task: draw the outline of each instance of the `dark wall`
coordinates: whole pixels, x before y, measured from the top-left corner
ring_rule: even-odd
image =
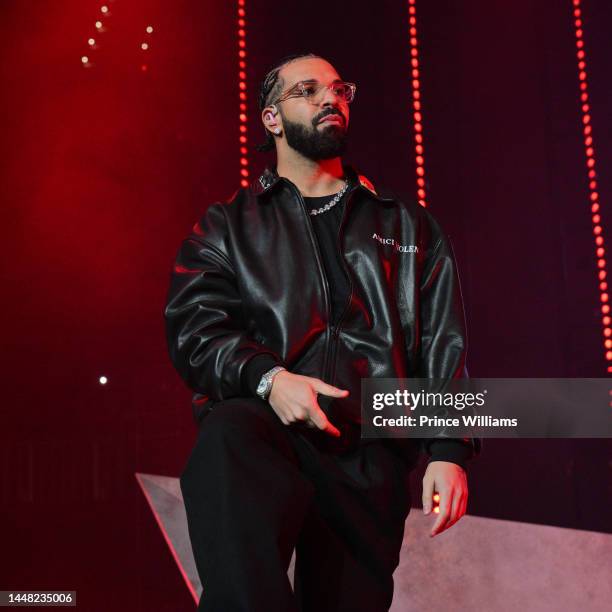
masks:
[[[178,244],[210,202],[229,197],[239,186],[236,6],[229,2],[117,2],[88,70],[79,65],[99,10],[97,3],[64,2],[60,11],[51,3],[4,2],[0,8],[0,75],[4,89],[0,109],[5,119],[2,158],[4,253],[2,268],[5,359],[0,498],[10,536],[1,559],[4,588],[77,588],[86,609],[187,609],[191,600],[133,476],[135,471],[178,476],[186,461],[195,435],[189,393],[171,367],[166,352],[162,314],[171,266]],[[459,262],[468,319],[470,375],[476,377],[605,376],[594,250],[590,218],[570,2],[523,0],[514,3],[444,0],[417,3],[429,206],[450,234]],[[344,78],[359,84],[351,113],[351,143],[347,157],[373,181],[408,199],[415,191],[406,2],[272,2],[247,1],[247,36],[250,146],[263,136],[256,104],[259,78],[278,57],[310,50],[330,59]],[[470,514],[612,532],[609,516],[601,511],[612,503],[610,442],[602,440],[486,440],[482,456],[470,468]],[[605,207],[612,197],[612,179],[606,170],[612,159],[612,86],[607,76],[611,50],[608,28],[612,9],[604,0],[584,2],[586,50],[605,239],[612,221]],[[275,157],[254,152],[250,156],[253,176]],[[138,50],[149,22],[155,27],[148,53]],[[420,472],[414,472],[415,500],[420,497]]]
[[[491,3],[446,1],[420,4],[419,11],[423,59],[426,133],[431,209],[446,221],[460,262],[469,329],[469,370],[472,377],[606,377],[597,273],[580,110],[575,41],[570,3],[546,2]],[[609,531],[612,523],[599,509],[612,504],[612,446],[608,440],[490,440],[485,441],[483,458],[471,468],[471,511],[487,516]],[[584,10],[587,62],[590,84],[594,135],[605,233],[610,229],[606,203],[611,194],[608,166],[611,126],[608,102],[612,91],[605,74],[612,50],[604,36],[611,10],[601,2],[585,2]]]

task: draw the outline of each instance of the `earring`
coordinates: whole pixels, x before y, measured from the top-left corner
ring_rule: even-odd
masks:
[[[278,135],[278,133],[279,135],[281,131],[280,128],[275,128],[274,133]]]

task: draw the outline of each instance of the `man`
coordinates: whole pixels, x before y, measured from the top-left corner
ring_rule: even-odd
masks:
[[[276,148],[277,164],[225,203],[212,204],[179,249],[165,311],[169,351],[177,370],[195,393],[193,405],[200,432],[181,479],[193,552],[204,590],[198,609],[219,612],[351,611],[378,612],[390,609],[393,593],[393,571],[398,566],[405,520],[410,508],[408,477],[422,449],[431,455],[423,481],[423,511],[430,513],[435,492],[440,494],[440,511],[430,533],[434,536],[452,525],[465,513],[467,501],[466,460],[479,453],[479,439],[376,440],[360,438],[360,380],[366,377],[416,377],[449,379],[465,375],[465,323],[451,248],[432,215],[418,204],[380,196],[366,178],[340,160],[348,139],[349,107],[357,87],[342,80],[330,62],[312,54],[288,57],[267,74],[261,87],[260,106],[267,140],[259,150]],[[295,595],[286,573],[295,546]]]

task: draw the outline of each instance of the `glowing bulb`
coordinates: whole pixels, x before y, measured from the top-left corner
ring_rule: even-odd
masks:
[[[143,43],[142,42],[141,47],[143,50],[147,50],[148,49],[148,45],[147,43]]]
[[[101,29],[103,24],[102,23],[101,21],[97,21],[95,22],[95,26],[97,29]]]
[[[101,12],[105,14],[108,13],[108,7],[104,5],[105,6],[102,6],[100,10],[101,10]]]
[[[153,32],[153,27],[151,26],[147,26],[146,28],[146,32],[149,33],[149,34]]]
[[[95,39],[91,38],[88,39],[88,43],[90,46],[94,46],[95,44]]]
[[[83,64],[87,64],[88,62],[88,58],[87,56],[83,56],[82,55],[81,60]]]
[[[99,382],[101,385],[105,385],[108,381],[107,377],[105,376],[100,376],[99,378]]]

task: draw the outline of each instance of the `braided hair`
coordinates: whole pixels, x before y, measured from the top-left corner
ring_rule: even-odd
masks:
[[[280,95],[283,90],[284,84],[284,79],[279,76],[280,70],[286,65],[295,60],[303,58],[318,58],[319,56],[313,53],[301,53],[287,56],[267,72],[260,85],[259,102],[260,112],[269,104],[270,100],[274,100]],[[262,152],[271,150],[275,148],[274,142],[274,138],[271,132],[264,126],[264,130],[266,135],[266,140],[255,147],[258,151]]]

